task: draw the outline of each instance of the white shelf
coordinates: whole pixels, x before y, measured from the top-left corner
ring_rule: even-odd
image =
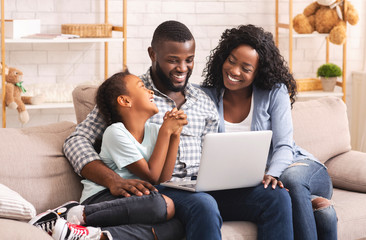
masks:
[[[72,102],[66,102],[64,103],[47,103],[35,105],[26,105],[26,109],[30,110],[31,109],[59,109],[72,108],[74,107]]]
[[[325,38],[330,35],[328,34],[321,34],[317,33],[307,34],[302,34],[294,33],[293,36],[295,38],[309,38],[320,37]]]
[[[318,98],[332,96],[339,97],[343,97],[343,93],[341,92],[325,92],[320,90],[318,91],[306,91],[298,92],[297,97],[298,98]]]
[[[292,34],[293,38],[318,38],[316,37],[321,38],[319,37],[324,38],[325,38],[330,34],[320,34],[316,32],[309,34],[302,34],[294,33]],[[282,38],[288,38],[289,34],[283,33],[279,33],[279,37]]]
[[[67,109],[74,108],[74,106],[72,102],[66,102],[62,103],[46,103],[34,105],[30,105],[26,104],[25,106],[27,110],[47,109]],[[2,105],[3,104],[0,104],[0,108]]]
[[[123,42],[124,40],[123,38],[119,38],[116,37],[112,38],[84,38],[64,39],[29,39],[25,38],[17,39],[5,39],[5,43],[96,43],[101,42],[99,43],[108,42]]]

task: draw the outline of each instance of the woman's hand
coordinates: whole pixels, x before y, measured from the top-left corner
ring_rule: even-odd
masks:
[[[270,175],[264,175],[262,182],[263,185],[264,183],[264,188],[267,188],[270,184],[272,187],[272,189],[275,189],[277,185],[281,188],[285,188],[284,187],[283,183],[276,178]]]

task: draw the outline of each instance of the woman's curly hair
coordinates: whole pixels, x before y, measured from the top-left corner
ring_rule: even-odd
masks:
[[[131,75],[127,69],[122,72],[117,73],[112,76],[103,82],[99,87],[97,91],[96,98],[96,104],[99,110],[99,112],[103,117],[107,124],[108,125],[121,121],[120,116],[118,112],[118,104],[117,100],[118,96],[128,94],[126,87],[125,78],[127,75]]]
[[[278,87],[280,83],[286,84],[292,105],[295,101],[296,89],[296,82],[289,70],[286,62],[275,45],[272,34],[270,32],[266,32],[263,28],[252,25],[241,25],[236,28],[228,29],[224,31],[217,47],[211,51],[208,61],[204,70],[203,71],[204,82],[201,84],[205,87],[212,87],[217,89],[218,98],[222,88],[224,88],[222,68],[225,61],[232,51],[241,45],[248,45],[255,49],[259,56],[257,71],[253,84],[259,89],[270,90],[274,87]]]

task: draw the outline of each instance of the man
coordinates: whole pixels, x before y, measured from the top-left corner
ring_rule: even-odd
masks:
[[[191,85],[188,81],[194,67],[195,41],[190,31],[184,24],[174,21],[167,21],[158,26],[154,33],[151,45],[148,50],[152,65],[145,75],[140,76],[147,88],[154,91],[154,99],[160,111],[149,120],[162,125],[163,113],[175,107],[181,109],[187,114],[189,124],[183,128],[173,178],[194,177],[198,171],[201,153],[202,139],[207,133],[217,131],[218,119],[216,107],[204,93]],[[280,190],[264,189],[260,193],[254,192],[251,188],[228,191],[220,191],[209,193],[193,193],[157,186],[159,192],[168,196],[173,199],[176,209],[176,217],[186,226],[186,239],[208,240],[221,239],[222,215],[225,219],[255,221],[258,225],[258,239],[292,239],[291,205],[288,194]],[[131,194],[139,195],[148,194],[154,187],[143,181],[122,179],[100,161],[98,155],[92,146],[102,134],[106,126],[98,112],[98,109],[94,109],[83,122],[79,124],[74,133],[65,141],[64,150],[66,156],[78,174],[108,188],[113,195],[119,195],[127,197]],[[230,202],[224,200],[227,193],[230,201],[243,201],[243,206],[239,209],[232,209],[232,212],[226,210]],[[216,197],[220,200],[217,205]],[[220,214],[221,208],[225,211]]]

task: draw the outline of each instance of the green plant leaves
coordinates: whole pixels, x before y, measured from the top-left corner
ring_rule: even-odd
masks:
[[[340,67],[337,65],[332,63],[328,63],[320,66],[317,71],[317,76],[324,77],[338,77],[342,75],[342,71]]]

